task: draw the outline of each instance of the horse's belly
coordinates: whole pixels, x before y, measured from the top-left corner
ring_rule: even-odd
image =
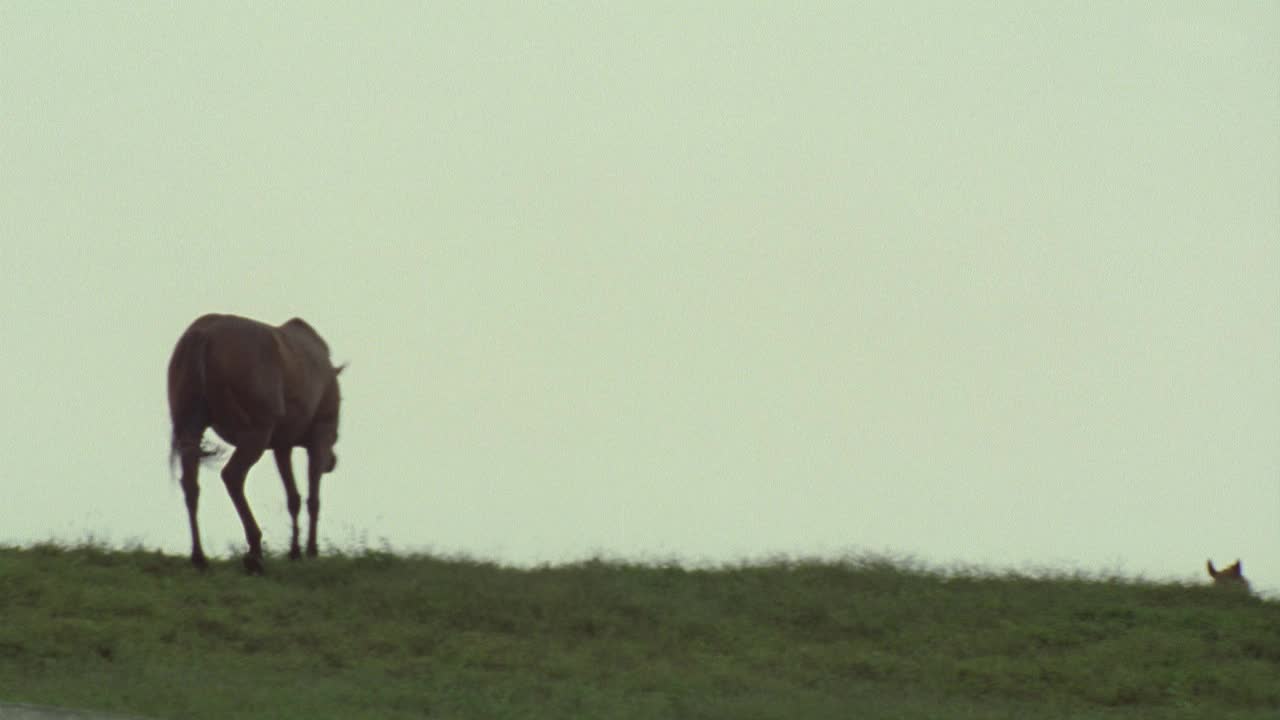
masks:
[[[295,447],[303,444],[310,427],[310,420],[305,421],[285,419],[278,423],[272,435],[271,446],[276,447]]]
[[[240,444],[240,429],[217,423],[215,423],[210,426],[222,441],[230,445],[238,447]]]

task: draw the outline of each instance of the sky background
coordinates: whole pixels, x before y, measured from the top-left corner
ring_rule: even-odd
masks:
[[[346,371],[338,471],[322,483],[321,545],[462,553],[523,565],[604,556],[701,562],[870,551],[909,555],[927,563],[1108,572],[1206,582],[1203,562],[1241,559],[1256,587],[1280,593],[1280,5],[1272,2],[480,3],[7,3],[0,4],[0,339],[0,543],[98,539],[189,552],[183,496],[169,469],[165,368],[177,337],[198,314],[227,311],[277,323],[301,315],[322,333]],[[204,471],[201,521],[206,548],[222,553],[243,548],[243,533],[216,472]],[[249,496],[272,550],[288,548],[288,521],[280,482],[269,459],[250,473]]]

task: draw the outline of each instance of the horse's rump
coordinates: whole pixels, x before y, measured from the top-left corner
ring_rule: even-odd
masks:
[[[181,451],[184,440],[196,443],[211,419],[205,394],[207,334],[191,327],[181,336],[173,352],[168,369],[168,396],[172,423],[171,462]],[[201,455],[211,454],[202,448]]]

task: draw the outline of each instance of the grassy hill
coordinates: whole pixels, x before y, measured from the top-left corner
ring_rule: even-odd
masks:
[[[704,570],[598,562],[525,570],[469,561],[369,552],[299,563],[273,558],[264,577],[248,577],[230,560],[200,575],[183,559],[147,551],[41,546],[0,549],[0,699],[105,710],[162,718],[789,718],[1280,718],[1280,604],[1209,588],[1102,580],[929,572],[874,559],[833,562],[782,562]]]

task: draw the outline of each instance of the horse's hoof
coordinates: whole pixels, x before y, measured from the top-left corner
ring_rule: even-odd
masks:
[[[246,555],[243,561],[246,572],[251,575],[262,575],[264,570],[261,558],[253,555]]]
[[[293,561],[297,561],[302,559],[302,553],[300,549],[295,545],[291,550],[289,554],[289,559]]]
[[[197,570],[204,571],[208,571],[208,562],[203,554],[193,554],[191,557],[191,563]]]

